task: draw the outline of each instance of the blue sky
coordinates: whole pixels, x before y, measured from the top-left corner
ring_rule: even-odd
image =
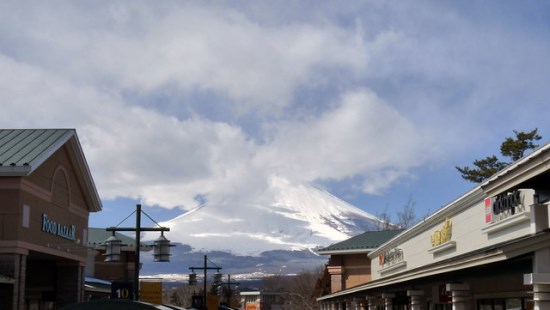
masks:
[[[418,217],[433,212],[475,185],[461,179],[454,167],[468,165],[475,159],[498,153],[500,143],[515,130],[526,131],[537,127],[545,142],[549,140],[550,20],[549,3],[538,1],[325,1],[55,1],[5,1],[0,4],[0,122],[4,128],[76,128],[105,210],[92,216],[90,226],[113,226],[133,211],[136,202],[143,202],[147,214],[162,222],[196,206],[200,201],[241,203],[266,199],[268,177],[275,175],[318,186],[375,215],[385,211],[394,216],[412,198]]]

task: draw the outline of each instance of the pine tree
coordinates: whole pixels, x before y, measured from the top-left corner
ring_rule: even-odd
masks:
[[[514,129],[515,138],[507,137],[500,147],[502,156],[511,158],[513,162],[523,157],[526,151],[538,147],[534,142],[543,138],[537,134],[538,129],[536,128],[529,132],[519,132]],[[461,174],[462,178],[475,183],[479,183],[493,175],[511,163],[501,161],[494,155],[479,160],[475,160],[473,164],[477,168],[471,168],[467,166],[463,167],[455,167]]]

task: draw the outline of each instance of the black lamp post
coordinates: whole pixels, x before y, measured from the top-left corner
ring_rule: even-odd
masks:
[[[221,282],[221,280],[222,274],[218,271],[222,269],[222,267],[208,267],[207,264],[207,255],[204,255],[204,263],[203,267],[189,267],[189,268],[192,272],[189,276],[189,284],[191,285],[195,285],[197,284],[195,269],[202,270],[204,271],[203,295],[203,309],[206,310],[207,308],[206,302],[207,290],[206,292],[207,283],[206,278],[207,280],[207,270],[217,270],[216,274],[214,276],[214,281],[216,284]]]
[[[170,250],[171,245],[169,240],[164,237],[164,232],[170,230],[170,228],[162,227],[141,210],[141,204],[136,204],[136,227],[116,227],[118,226],[106,228],[106,231],[110,231],[114,234],[105,241],[106,248],[105,261],[110,262],[119,261],[121,254],[121,240],[117,239],[114,232],[121,231],[128,231],[135,232],[135,251],[134,274],[134,294],[133,298],[135,301],[139,300],[139,280],[141,232],[150,231],[161,231],[161,236],[154,241],[154,262],[169,262]],[[158,227],[148,228],[141,227],[141,214],[142,212],[151,220],[156,223]]]

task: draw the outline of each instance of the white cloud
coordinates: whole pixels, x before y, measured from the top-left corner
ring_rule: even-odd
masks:
[[[469,145],[484,144],[476,139],[511,131],[518,124],[541,128],[545,117],[538,105],[549,96],[545,84],[550,71],[544,57],[549,49],[547,41],[539,42],[540,34],[489,26],[463,15],[462,11],[439,5],[411,13],[402,4],[375,6],[354,4],[352,10],[325,4],[315,8],[312,16],[302,17],[297,13],[287,20],[268,5],[245,10],[216,3],[168,2],[152,5],[145,1],[128,3],[111,1],[83,2],[0,4],[0,96],[3,105],[0,120],[4,127],[76,127],[102,198],[141,196],[148,205],[194,207],[196,194],[213,200],[257,198],[264,193],[269,175],[277,174],[301,181],[354,180],[356,187],[367,193],[380,193],[412,174],[411,170],[430,162],[470,152]],[[203,102],[189,102],[197,91],[214,97],[206,110],[193,110]],[[170,102],[178,106],[169,112],[154,98],[162,98],[169,87]],[[218,107],[236,113],[214,117],[207,112]],[[496,128],[492,119],[498,116],[505,120]],[[499,27],[501,20],[490,19]]]
[[[334,109],[325,112],[318,118],[309,118],[302,122],[283,121],[272,124],[274,138],[263,144],[254,143],[238,126],[196,118],[182,120],[145,108],[128,105],[115,96],[110,96],[92,89],[73,84],[41,70],[2,57],[0,67],[12,73],[11,79],[36,91],[31,93],[22,88],[6,87],[0,90],[11,114],[4,114],[2,122],[14,124],[11,115],[19,115],[17,127],[76,127],[103,200],[118,197],[142,197],[145,203],[169,207],[180,206],[195,207],[195,195],[208,194],[210,199],[245,199],[263,193],[269,175],[273,173],[305,181],[314,181],[320,179],[340,179],[357,175],[366,175],[390,168],[398,172],[398,176],[405,174],[408,168],[419,164],[419,150],[423,145],[412,124],[369,91],[357,91],[344,96]],[[380,190],[371,186],[369,192]],[[9,85],[10,81],[4,80],[2,85]]]
[[[380,175],[384,181],[369,182],[362,187],[369,193],[378,193],[389,186],[400,177],[404,176],[410,168],[421,165],[430,156],[426,152],[429,148],[428,139],[421,136],[413,124],[397,111],[368,90],[357,90],[344,95],[336,107],[317,118],[311,118],[296,122],[286,122],[279,125],[272,142],[261,151],[258,160],[278,173],[305,181],[314,181],[320,179],[334,179],[339,180],[356,176]]]
[[[44,67],[79,83],[90,83],[114,93],[133,93],[144,96],[168,85],[178,87],[182,94],[191,91],[212,92],[227,99],[239,111],[257,110],[263,112],[278,112],[290,103],[295,91],[299,87],[313,83],[322,77],[322,69],[335,67],[357,72],[366,65],[364,45],[359,33],[346,30],[329,23],[316,26],[298,23],[277,27],[264,26],[235,10],[212,4],[198,4],[162,5],[152,8],[148,3],[138,2],[127,6],[109,2],[102,7],[92,7],[76,3],[67,4],[61,13],[67,15],[62,19],[44,16],[58,16],[57,8],[42,7],[26,23],[19,25],[20,38],[11,42],[19,52],[11,56],[21,61]],[[35,53],[34,48],[42,48],[40,53]],[[66,18],[71,24],[63,23]],[[30,10],[28,14],[33,15],[34,11]],[[30,50],[22,48],[29,45]]]

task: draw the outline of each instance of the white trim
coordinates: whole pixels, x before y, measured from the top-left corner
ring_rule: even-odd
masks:
[[[428,250],[428,252],[435,255],[436,254],[443,252],[447,250],[456,248],[456,241],[448,241],[444,243],[443,243]]]
[[[369,254],[369,252],[374,250],[374,248],[369,248],[365,249],[361,249],[345,250],[334,250],[320,251],[316,251],[317,254],[321,255],[325,255],[344,254],[365,254],[365,255]]]
[[[479,185],[445,206],[424,220],[399,234],[387,242],[378,247],[377,249],[368,254],[369,258],[374,259],[377,257],[388,248],[394,248],[399,246],[404,242],[415,237],[425,231],[425,230],[437,227],[448,217],[450,218],[466,209],[467,209],[478,203],[487,197]]]
[[[524,274],[524,285],[543,284],[550,284],[550,273],[530,273],[528,274]]]
[[[394,271],[403,267],[406,267],[407,263],[406,261],[401,261],[401,262],[394,264],[385,268],[379,270],[378,272],[382,275],[389,272]]]
[[[497,232],[505,229],[511,227],[516,226],[531,219],[531,215],[530,211],[526,211],[513,215],[503,220],[490,224],[482,229],[482,233],[489,234]]]
[[[90,212],[97,212],[102,210],[102,202],[97,191],[93,178],[86,159],[81,145],[75,132],[74,137],[75,138],[68,141],[74,150],[75,156],[73,158],[69,152],[69,157],[77,162],[77,169],[74,169],[81,173],[82,181],[84,184],[88,195],[84,196],[91,198],[86,200],[89,204]]]
[[[494,196],[533,177],[543,172],[548,170],[548,163],[550,159],[549,153],[545,154],[550,148],[550,143],[547,143],[531,153],[508,166],[503,170],[494,175],[482,183],[481,186],[485,192],[491,196]]]

